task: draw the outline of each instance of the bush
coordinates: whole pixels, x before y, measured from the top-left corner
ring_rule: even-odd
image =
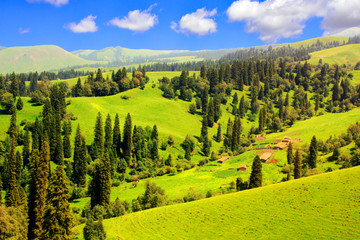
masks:
[[[72,200],[82,198],[86,196],[86,192],[85,189],[77,187],[73,187],[75,188],[72,188],[72,190],[70,194],[70,200]]]
[[[188,192],[183,198],[184,202],[189,202],[201,199],[204,197],[199,193],[198,193],[192,188],[190,188]]]
[[[93,222],[93,220],[92,219],[88,220],[83,230],[83,235],[85,240],[105,240],[106,238],[106,234],[103,226],[102,219],[101,217],[98,222]]]
[[[165,151],[167,149],[168,143],[169,142],[164,141],[161,143],[161,147],[160,145],[161,150]]]
[[[191,103],[193,104],[190,104],[189,109],[189,113],[194,114],[196,113],[196,108],[195,104]]]
[[[128,97],[130,96],[124,95],[120,97],[123,98],[121,99],[127,100],[131,97]]]

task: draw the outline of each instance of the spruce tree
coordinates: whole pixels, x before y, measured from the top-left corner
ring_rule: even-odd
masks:
[[[94,145],[96,146],[98,153],[99,156],[95,156],[97,157],[101,157],[103,153],[104,147],[104,130],[101,113],[99,111],[97,117],[95,126],[94,131]]]
[[[41,240],[56,239],[68,240],[72,239],[71,234],[72,222],[73,218],[68,200],[69,198],[69,186],[62,165],[56,167],[55,173],[52,176],[49,184],[47,190],[46,198],[46,202],[43,221],[42,225]]]
[[[16,109],[12,114],[10,121],[10,125],[8,130],[8,134],[15,137],[15,140],[17,140],[17,116]]]
[[[64,157],[66,158],[70,158],[71,156],[71,149],[70,136],[71,135],[67,134],[63,137],[63,143]]]
[[[208,118],[207,123],[208,121],[208,125],[211,129],[213,127],[214,123],[214,106],[213,99],[210,99],[210,100],[207,116]]]
[[[231,147],[231,151],[236,152],[239,150],[240,146],[240,137],[242,129],[241,125],[241,121],[239,116],[236,116],[234,122],[233,130],[232,132]]]
[[[22,154],[23,160],[23,164],[25,168],[26,165],[27,167],[29,163],[30,153],[30,134],[28,129],[26,129],[25,134],[23,150]]]
[[[308,163],[310,168],[312,169],[316,168],[317,162],[318,149],[317,148],[317,141],[315,136],[313,136],[309,149],[309,156]]]
[[[156,162],[157,161],[159,160],[158,146],[158,142],[157,140],[153,140],[152,143],[152,145],[150,151],[150,156],[152,160]]]
[[[16,136],[12,135],[11,140],[11,147],[8,159],[9,168],[8,171],[8,181],[6,194],[5,199],[5,203],[7,207],[17,207],[21,204],[20,187],[19,182],[18,184],[17,174],[16,153],[15,137]]]
[[[23,102],[21,98],[19,97],[17,102],[16,105],[16,109],[19,111],[23,109]]]
[[[49,166],[50,150],[47,141],[44,141],[43,143],[41,156],[36,148],[32,153],[32,157],[30,167],[30,175],[31,177],[29,187],[28,212],[29,219],[28,232],[28,239],[37,239],[41,236],[43,219],[44,211],[46,196],[46,189],[48,180],[49,170]]]
[[[123,154],[125,159],[129,166],[131,160],[132,142],[132,122],[130,114],[128,112],[128,114],[125,121],[123,135],[123,144],[122,142],[123,150]]]
[[[121,135],[120,126],[120,122],[118,114],[116,114],[114,125],[113,132],[113,147],[116,151],[118,157],[120,156],[121,150]]]
[[[238,105],[239,101],[237,93],[235,93],[233,99],[232,104],[234,105]]]
[[[218,126],[216,138],[217,142],[221,142],[222,140],[222,138],[221,125],[219,122]]]
[[[107,151],[111,149],[113,143],[112,128],[111,118],[109,114],[108,113],[105,123],[105,134],[104,147]]]
[[[229,117],[228,121],[227,128],[226,136],[225,136],[223,144],[225,148],[229,148],[231,147],[232,137],[233,125],[231,120]]]
[[[56,143],[56,147],[54,152],[55,158],[55,163],[61,165],[64,163],[64,157],[63,144],[61,136],[61,118],[60,111],[57,111],[56,116],[55,122],[56,138],[55,136]]]
[[[261,187],[262,185],[262,166],[261,161],[259,156],[258,155],[253,159],[252,169],[249,182],[249,188],[254,188]]]
[[[287,152],[287,162],[290,166],[294,161],[293,150],[292,143],[290,142]]]
[[[210,155],[211,149],[211,143],[208,138],[207,136],[206,138],[204,138],[202,149],[203,154],[208,157]]]
[[[243,118],[245,117],[246,112],[245,99],[243,95],[240,101],[239,107],[238,109],[240,117]]]
[[[76,132],[74,147],[73,168],[73,174],[72,179],[74,183],[81,187],[85,187],[86,183],[87,164],[87,160],[86,143],[84,138],[81,134],[81,132],[80,125],[78,125]]]
[[[96,162],[94,175],[92,180],[90,184],[90,191],[91,199],[90,204],[91,202],[91,208],[95,207],[97,205],[107,206],[110,204],[111,182],[111,167],[109,155],[106,152],[103,157]]]
[[[220,95],[217,93],[216,92],[213,99],[214,109],[214,122],[218,122],[218,121],[221,117],[222,116],[221,105]]]
[[[201,132],[199,140],[200,142],[204,141],[204,139],[208,137],[208,120],[207,115],[204,115],[202,121],[202,125]]]
[[[151,140],[155,140],[158,141],[158,132],[156,124],[155,126],[154,124],[151,136]]]
[[[13,96],[15,99],[18,95],[19,97],[19,82],[14,72],[11,75],[11,79],[10,92]]]
[[[301,178],[302,174],[302,156],[299,150],[297,150],[295,154],[294,165],[294,179],[296,179]]]
[[[204,90],[202,90],[201,98],[202,112],[203,114],[207,114],[208,110],[208,90],[206,86]]]

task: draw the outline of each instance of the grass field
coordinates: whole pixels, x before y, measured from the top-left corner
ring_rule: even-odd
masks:
[[[360,187],[360,167],[348,169],[300,179],[241,192],[211,198],[189,203],[157,208],[123,216],[119,218],[104,220],[105,231],[109,240],[122,239],[360,239],[360,233]],[[75,232],[82,232],[83,225],[76,227]],[[79,239],[83,239],[80,233]]]
[[[339,41],[342,45],[343,41],[347,42],[349,38],[347,37],[339,37],[331,36],[327,36],[325,37],[320,37],[306,40],[298,42],[287,44],[280,45],[280,47],[285,45],[285,46],[289,45],[294,48],[299,48],[302,46],[305,48],[312,45],[312,44],[316,44],[318,40],[319,41],[325,43],[336,41]]]
[[[322,59],[323,63],[343,65],[343,64],[355,66],[356,63],[360,61],[360,44],[350,44],[352,45],[347,45],[329,49],[326,49],[321,51],[310,53],[311,58],[308,62],[315,65],[318,64],[319,60]]]
[[[3,49],[0,53],[0,62],[2,63],[0,66],[0,73],[8,73],[16,71],[16,73],[41,71],[48,70],[53,70],[78,65],[93,64],[98,62],[96,62],[85,60],[68,52],[61,48],[57,46],[51,45],[41,45],[43,46],[21,47],[14,47]]]

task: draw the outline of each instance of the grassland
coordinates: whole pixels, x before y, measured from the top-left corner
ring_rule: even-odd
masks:
[[[103,221],[108,240],[117,239],[316,239],[360,239],[360,215],[359,208],[360,188],[360,167],[348,169],[268,186],[184,204],[175,205],[148,210]],[[75,232],[80,232],[84,225],[76,227]],[[82,239],[81,234],[78,239]]]
[[[21,47],[13,47],[4,49],[0,51],[0,62],[2,63],[0,66],[0,73],[7,73],[15,71],[18,73],[25,72],[36,71],[53,70],[57,69],[64,68],[71,66],[91,64],[98,63],[96,62],[89,61],[81,58],[72,54],[57,46],[51,45],[42,45],[44,46]]]
[[[317,43],[317,41],[323,42],[325,44],[329,42],[337,41],[341,43],[345,42],[343,41],[347,42],[349,38],[347,37],[339,37],[331,36],[328,36],[324,37],[320,37],[306,40],[298,42],[288,44],[284,44],[280,45],[280,47],[285,45],[285,46],[289,45],[294,48],[299,48],[302,46],[305,48],[312,45]]]
[[[349,64],[353,66],[358,62],[360,61],[360,54],[359,56],[360,48],[360,44],[350,44],[352,45],[347,45],[338,47],[310,53],[311,58],[308,62],[315,65],[318,64],[319,60],[322,59],[323,63],[343,65],[347,65]]]

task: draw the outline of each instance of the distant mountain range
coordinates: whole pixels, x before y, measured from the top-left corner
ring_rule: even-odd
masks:
[[[160,50],[138,49],[132,49],[120,47],[110,47],[99,50],[80,50],[69,52],[55,45],[42,45],[40,46],[18,47],[0,47],[0,74],[4,74],[14,72],[47,71],[88,66],[113,66],[118,67],[133,64],[141,64],[153,62],[164,62],[169,63],[208,60],[218,59],[229,53],[233,53],[244,48],[194,51],[182,50]],[[319,41],[324,43],[333,41],[346,42],[349,36],[360,35],[360,28],[349,28],[333,36],[316,38],[290,44],[272,45],[270,46],[277,47],[290,45],[292,47],[297,48],[302,46],[307,47]],[[253,47],[260,49],[267,49],[269,45]]]

